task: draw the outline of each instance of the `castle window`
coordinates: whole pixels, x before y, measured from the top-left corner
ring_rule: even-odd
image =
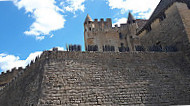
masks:
[[[69,45],[69,49],[68,47],[69,51],[81,51],[81,46],[79,45]]]
[[[145,51],[145,48],[143,46],[137,45],[136,47],[135,45],[136,51]]]
[[[122,46],[120,47],[119,48],[119,52],[128,52],[129,51],[129,47],[126,47]]]
[[[103,46],[103,51],[115,51],[115,47],[113,46],[112,46],[107,45]]]
[[[159,18],[160,21],[163,21],[166,17],[165,13],[163,13]]]
[[[98,46],[96,44],[93,48],[93,51],[98,51]]]
[[[98,51],[98,46],[96,45],[88,45],[88,49],[86,50],[91,51]]]
[[[121,47],[125,46],[123,45],[125,44],[121,43]]]
[[[148,33],[149,32],[152,30],[151,25],[150,24],[146,29]]]
[[[188,0],[184,2],[186,3],[188,8],[190,9],[190,1],[189,2]]]
[[[161,41],[157,41],[156,45],[160,45],[161,43]]]
[[[123,35],[120,33],[119,34],[119,38],[122,39],[123,39]]]
[[[115,47],[113,46],[111,46],[111,51],[115,51]]]
[[[190,1],[187,5],[187,6],[190,10]]]
[[[89,30],[90,31],[93,29],[90,27]]]

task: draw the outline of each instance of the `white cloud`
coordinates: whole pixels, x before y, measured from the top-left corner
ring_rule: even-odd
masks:
[[[0,0],[1,1],[15,1],[13,0]]]
[[[113,27],[116,25],[120,26],[120,24],[126,24],[127,22],[127,18],[123,18],[119,19],[115,18],[117,19],[114,19],[115,23],[113,23]]]
[[[154,10],[155,8],[158,4],[160,0],[107,0],[108,5],[112,8],[110,9],[121,9],[121,13],[125,13],[129,11],[133,11],[131,12],[135,13],[139,14],[138,18],[149,18],[151,14]]]
[[[57,47],[59,51],[64,51],[66,50],[62,47]]]
[[[0,0],[1,1],[14,1],[12,0]]]
[[[53,34],[49,37],[51,38],[55,35]]]
[[[59,51],[64,51],[66,50],[62,47],[56,47],[54,48],[58,48]],[[54,49],[52,48],[53,49],[48,49],[51,51]]]
[[[5,73],[6,70],[10,70],[15,67],[18,67],[16,68],[20,67],[24,67],[28,65],[31,61],[32,60],[33,60],[38,56],[40,56],[42,52],[34,52],[33,54],[32,52],[26,60],[20,60],[20,57],[12,55],[5,54],[1,53],[3,54],[0,54],[0,65],[1,71],[2,69]]]
[[[8,70],[12,70],[10,69],[17,67],[15,68],[21,67],[25,68],[32,60],[34,61],[36,57],[40,56],[42,53],[42,51],[38,51],[33,53],[32,53],[28,56],[26,60],[21,60],[19,56],[11,55],[3,53],[0,54],[0,69],[4,71],[5,72]],[[58,48],[59,51],[64,51],[66,50],[62,47],[55,47]],[[52,52],[52,49],[48,49],[51,50]]]
[[[31,25],[29,30],[24,32],[27,35],[35,36],[37,40],[38,39],[41,40],[45,38],[45,35],[49,35],[50,37],[50,32],[57,30],[58,30],[64,27],[65,20],[61,12],[63,12],[59,7],[54,4],[56,4],[55,0],[19,0],[15,0],[14,3],[19,9],[24,8],[26,12],[27,13],[32,14],[32,16],[35,20],[35,22]]]
[[[16,6],[20,9],[24,8],[29,17],[31,17],[35,19],[35,20],[30,27],[29,30],[25,31],[24,34],[28,35],[33,36],[37,39],[40,40],[44,39],[46,35],[50,36],[50,38],[54,36],[51,36],[53,31],[55,31],[64,28],[65,20],[66,22],[64,15],[66,11],[76,13],[74,12],[80,10],[84,12],[85,7],[83,3],[86,1],[84,0],[65,0],[67,1],[59,0],[60,1],[52,0],[12,0]],[[58,7],[61,5],[62,7],[63,8]],[[60,5],[56,5],[59,4],[60,4]]]
[[[75,13],[76,11],[80,10],[84,12],[85,7],[84,4],[85,0],[67,0],[60,3],[60,5],[64,7],[63,8],[67,11]]]

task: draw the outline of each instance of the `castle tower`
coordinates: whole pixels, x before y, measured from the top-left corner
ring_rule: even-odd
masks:
[[[138,41],[137,40],[135,37],[136,37],[136,30],[138,27],[137,22],[136,24],[136,19],[134,17],[131,13],[132,12],[129,12],[128,17],[127,23],[128,27],[126,28],[128,28],[127,41],[126,41],[128,45],[130,50],[133,51],[135,51],[135,45],[138,45]]]
[[[128,20],[125,24],[121,24],[121,26],[119,27],[112,27],[112,22],[110,18],[107,18],[105,22],[103,18],[101,18],[99,22],[97,18],[93,21],[91,17],[87,14],[86,18],[84,22],[84,32],[85,50],[88,51],[98,51],[103,52],[112,51],[119,52],[133,51],[135,50],[135,46],[139,45],[139,41],[137,36],[136,35],[137,30],[138,26],[138,22],[130,12],[129,11]]]
[[[93,21],[91,17],[88,14],[84,22],[84,32],[85,50],[88,51],[101,51],[101,52],[105,51],[109,52],[110,51],[119,51],[120,42],[119,33],[116,28],[112,28],[112,22],[111,18],[107,18],[105,21],[102,17],[98,22],[98,19],[96,19]]]
[[[92,41],[89,41],[89,37],[90,39],[89,35],[90,31],[91,33],[92,28],[92,24],[93,20],[92,19],[89,15],[88,13],[84,22],[84,33],[85,45],[85,49],[87,52],[88,46],[88,44]]]
[[[132,24],[136,22],[136,20],[132,14],[130,13],[132,12],[129,12],[128,17],[127,23],[130,24]]]
[[[88,24],[86,23],[91,22],[93,21],[91,17],[90,18],[89,14],[87,14],[84,24]]]

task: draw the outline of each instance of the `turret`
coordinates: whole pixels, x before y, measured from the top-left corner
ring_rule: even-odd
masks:
[[[131,13],[132,12],[129,12],[128,17],[127,23],[130,24],[132,24],[136,22],[136,20]]]
[[[136,19],[134,17],[131,13],[132,12],[129,12],[128,17],[127,23],[128,27],[128,31],[127,36],[128,34],[127,39],[127,43],[129,47],[129,48],[131,51],[135,51],[135,46],[138,39],[135,39],[136,34],[137,32],[136,33],[138,26],[136,22]]]
[[[91,17],[90,18],[89,14],[87,14],[84,24],[88,24],[86,23],[91,22],[93,21]]]
[[[88,13],[84,22],[84,34],[85,46],[86,50],[89,48],[87,48],[89,44],[87,43],[89,39],[89,36],[92,30],[93,27],[94,29],[94,26],[92,24],[93,20],[92,19],[89,15]]]
[[[84,24],[85,33],[86,32],[91,31],[92,27],[93,27],[92,24],[93,20],[92,19],[89,15],[90,14],[87,14]]]
[[[112,23],[111,18],[107,18],[106,20],[108,28],[112,28]]]

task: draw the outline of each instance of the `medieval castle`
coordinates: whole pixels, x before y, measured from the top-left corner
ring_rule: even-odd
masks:
[[[88,15],[87,16],[84,23],[84,34],[86,51],[98,51],[103,52],[108,51],[125,52],[130,50],[133,51],[135,50],[135,45],[139,45],[139,37],[137,36],[136,35],[138,29],[142,28],[142,27],[146,22],[148,20],[140,20],[142,19],[137,20],[133,17],[131,13],[129,13],[128,20],[126,23],[127,24],[121,24],[120,28],[116,25],[115,27],[112,27],[112,22],[109,18],[104,21],[104,19],[100,19],[102,20],[98,22],[98,19],[95,19],[95,21],[92,21],[91,17]]]
[[[68,51],[59,51],[55,48],[51,51],[45,51],[25,68],[15,68],[0,75],[0,106],[131,106],[158,106],[181,105],[190,105],[190,0],[161,0],[149,20],[135,19],[131,13],[129,13],[127,23],[119,26],[112,27],[112,21],[108,18],[105,22],[102,18],[99,22],[96,18],[94,22],[88,14],[85,20],[84,25],[85,52],[81,52],[81,47],[76,45],[72,47],[70,44]]]

